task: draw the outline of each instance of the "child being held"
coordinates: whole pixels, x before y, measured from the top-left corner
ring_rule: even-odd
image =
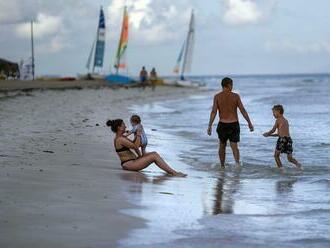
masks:
[[[127,136],[134,134],[134,141],[136,138],[137,132],[141,133],[140,139],[141,137],[141,143],[140,148],[141,146],[142,157],[146,152],[146,147],[148,142],[147,137],[145,133],[144,129],[141,123],[141,118],[137,115],[132,115],[130,119],[131,124],[133,128],[132,129],[131,131],[128,131]]]
[[[288,161],[294,164],[298,169],[302,169],[301,165],[292,155],[293,150],[292,145],[292,140],[290,136],[289,129],[289,123],[287,119],[283,116],[284,112],[284,109],[282,105],[276,105],[272,107],[273,115],[276,119],[275,123],[273,127],[270,131],[264,133],[263,136],[266,137],[273,136],[277,136],[279,137],[277,141],[274,157],[278,168],[282,168],[282,164],[280,158],[280,154],[282,153],[286,153]],[[277,134],[274,134],[276,130],[277,130]]]

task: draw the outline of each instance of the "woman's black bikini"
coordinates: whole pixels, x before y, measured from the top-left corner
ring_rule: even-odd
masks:
[[[119,149],[116,148],[116,138],[114,141],[114,145],[117,153],[121,161],[121,164],[123,167],[124,163],[135,160],[137,159],[136,155],[128,148],[127,147],[123,147]]]

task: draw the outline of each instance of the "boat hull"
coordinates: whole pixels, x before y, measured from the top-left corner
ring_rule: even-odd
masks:
[[[136,83],[136,82],[137,81],[132,78],[127,76],[115,74],[110,74],[105,77],[106,83],[112,85],[116,84],[121,85],[127,85],[131,84]]]
[[[184,87],[196,88],[205,86],[205,83],[199,82],[200,81],[183,80],[166,80],[165,83],[167,85],[173,85],[177,86]]]

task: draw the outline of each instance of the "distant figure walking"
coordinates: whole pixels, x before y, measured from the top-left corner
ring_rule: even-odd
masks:
[[[150,79],[153,92],[154,91],[157,83],[158,78],[157,73],[155,68],[152,68],[151,72],[150,73]]]
[[[124,136],[126,130],[126,126],[122,119],[117,119],[115,120],[108,120],[106,124],[107,124],[116,135],[114,141],[114,146],[119,157],[121,161],[121,165],[124,170],[133,171],[138,171],[142,170],[150,165],[154,163],[161,169],[167,173],[174,176],[184,177],[187,175],[177,171],[171,168],[162,158],[157,152],[153,152],[147,153],[142,157],[138,157],[132,150],[138,150],[140,146],[141,142],[141,130],[137,130],[136,138],[134,142]]]
[[[277,142],[274,154],[275,160],[278,168],[282,169],[282,164],[280,158],[280,154],[282,153],[286,153],[288,161],[294,164],[298,169],[302,168],[300,163],[292,156],[293,151],[292,144],[293,142],[290,135],[289,128],[289,123],[287,119],[283,116],[284,112],[284,109],[282,105],[276,105],[272,107],[273,115],[276,119],[275,123],[273,127],[270,131],[264,133],[263,136],[266,137],[272,136],[279,137],[277,141]],[[277,134],[274,134],[276,130],[277,130]]]
[[[143,88],[144,90],[146,86],[147,85],[148,77],[148,73],[145,68],[144,66],[143,66],[140,72],[140,81]]]
[[[240,140],[240,127],[238,119],[237,109],[239,109],[241,113],[247,122],[251,133],[254,129],[254,128],[247,112],[244,107],[238,94],[232,92],[233,86],[233,80],[227,77],[221,81],[222,91],[214,96],[213,107],[210,116],[209,125],[207,131],[209,137],[212,133],[212,125],[217,114],[219,111],[219,122],[217,128],[218,137],[220,142],[219,149],[219,157],[222,168],[225,168],[226,145],[228,139],[230,142],[230,144],[237,167],[240,165],[240,155],[238,147],[238,143]]]

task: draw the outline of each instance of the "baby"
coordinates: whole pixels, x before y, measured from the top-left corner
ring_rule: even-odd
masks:
[[[134,134],[134,140],[136,139],[137,133],[139,130],[141,134],[140,139],[141,137],[141,143],[140,148],[141,146],[142,157],[146,152],[146,147],[148,142],[147,137],[145,133],[144,129],[141,123],[141,118],[137,115],[132,115],[130,119],[131,124],[133,128],[132,129],[132,130],[127,132],[127,136],[133,134]]]
[[[282,105],[276,105],[272,107],[273,115],[276,119],[275,123],[273,127],[270,131],[264,133],[263,136],[266,137],[273,136],[277,136],[279,137],[277,141],[274,157],[278,168],[282,168],[282,164],[280,158],[280,154],[282,153],[286,153],[288,161],[294,164],[298,169],[302,169],[301,165],[300,164],[292,155],[293,150],[292,145],[292,140],[290,136],[289,129],[289,123],[287,119],[283,117],[284,111],[284,109]],[[274,134],[277,129],[277,134]]]

